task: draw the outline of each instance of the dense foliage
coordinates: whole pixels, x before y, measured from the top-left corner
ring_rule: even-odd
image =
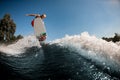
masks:
[[[14,21],[13,22],[13,18],[12,20],[10,14],[5,14],[1,20],[0,18],[0,43],[1,41],[4,42],[9,42],[17,40],[23,37],[20,35],[17,36],[17,37],[14,35],[16,30],[16,25]]]
[[[106,38],[108,37],[105,37],[101,38],[103,39],[109,42],[109,41],[116,42],[120,41],[120,35],[117,33],[116,32],[114,37]]]

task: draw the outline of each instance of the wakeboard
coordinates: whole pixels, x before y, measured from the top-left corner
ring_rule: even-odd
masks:
[[[35,18],[34,21],[34,31],[35,35],[39,40],[40,41],[44,41],[46,38],[46,29],[44,23],[41,18],[37,17],[39,18]]]

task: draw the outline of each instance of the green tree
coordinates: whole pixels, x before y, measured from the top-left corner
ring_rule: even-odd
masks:
[[[108,37],[105,37],[101,38],[103,39],[109,42],[109,41],[116,42],[120,41],[120,35],[117,33],[116,32],[114,37],[106,38]]]
[[[24,37],[22,35],[18,35],[17,38],[18,39],[22,39]]]
[[[9,31],[10,35],[10,39],[13,39],[16,29],[16,25],[13,21],[12,19],[10,22],[10,24],[11,26]]]
[[[0,41],[4,41],[9,43],[10,41],[10,43],[18,40],[19,39],[23,38],[23,36],[21,35],[16,36],[14,35],[16,30],[16,25],[13,20],[12,18],[11,20],[10,14],[5,14],[1,20],[0,18]]]
[[[14,34],[16,30],[16,25],[12,19],[11,20],[10,14],[5,14],[3,18],[3,19],[0,20],[0,41],[5,40],[6,41],[10,41],[14,36]]]
[[[120,41],[120,35],[117,33],[115,33],[115,36],[114,36],[112,41],[115,42],[116,42]]]

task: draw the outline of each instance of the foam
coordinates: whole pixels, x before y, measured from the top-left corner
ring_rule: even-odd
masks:
[[[105,58],[108,59],[114,60],[119,63],[120,63],[120,42],[117,43],[109,42],[106,41],[93,35],[92,36],[87,33],[89,32],[84,32],[79,35],[75,35],[71,36],[67,35],[63,38],[54,40],[55,41],[51,41],[50,44],[56,43],[60,45],[65,47],[69,47],[72,50],[76,51],[82,55],[87,56],[85,57],[90,57],[94,59],[94,58],[102,60],[105,59]],[[1,45],[0,47],[0,51],[6,53],[6,54],[15,55],[20,54],[25,52],[26,48],[33,47],[31,46],[36,46],[41,47],[38,40],[37,40],[35,36],[29,35],[31,36],[27,36],[15,43],[7,46],[5,45]],[[82,51],[88,51],[86,52],[80,52]],[[102,58],[103,58],[103,59],[99,59]]]
[[[115,61],[119,63],[120,63],[120,46],[119,44],[120,42],[116,43],[110,42],[108,42],[100,38],[97,38],[96,36],[92,35],[91,37],[88,33],[89,32],[84,32],[79,35],[77,35],[71,36],[67,35],[63,38],[61,39],[57,39],[52,42],[55,43],[60,43],[58,44],[65,47],[69,47],[71,51],[72,50],[73,50],[81,54],[82,55],[86,56],[87,57],[91,57],[92,59],[96,59],[100,61],[111,60],[111,61]],[[80,52],[82,51],[88,51],[86,52]]]
[[[36,38],[35,36],[28,36],[24,37],[23,39],[21,39],[15,43],[10,45],[1,45],[0,47],[0,51],[10,55],[17,55],[25,52],[26,48],[33,47],[31,46],[36,46],[40,47],[39,42]]]

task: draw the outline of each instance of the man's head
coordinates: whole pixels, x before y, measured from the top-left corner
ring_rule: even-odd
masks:
[[[42,14],[41,16],[42,20],[44,18],[46,18],[46,14]]]

